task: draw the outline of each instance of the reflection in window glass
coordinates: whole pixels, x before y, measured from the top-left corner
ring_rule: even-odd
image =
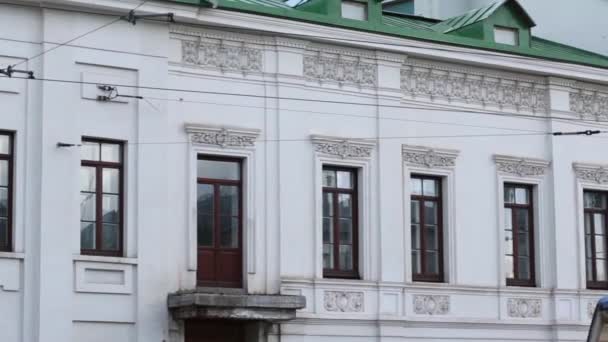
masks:
[[[13,135],[6,133],[0,133],[0,251],[12,251],[12,175],[11,177],[13,165],[12,146]]]
[[[197,172],[199,178],[213,179],[228,180],[240,180],[240,163],[236,161],[215,160],[211,159],[199,159],[198,162]]]
[[[504,207],[504,232],[505,240],[504,251],[505,255],[504,264],[506,275],[506,281],[508,286],[535,286],[534,271],[534,249],[533,240],[534,234],[532,225],[533,219],[533,207],[531,202],[532,194],[531,188],[525,185],[509,184],[505,184],[504,189],[505,198]]]
[[[586,270],[587,288],[594,289],[608,289],[608,266],[607,261],[608,235],[606,230],[608,214],[608,210],[606,206],[608,193],[595,191],[585,191],[584,196],[584,219]]]

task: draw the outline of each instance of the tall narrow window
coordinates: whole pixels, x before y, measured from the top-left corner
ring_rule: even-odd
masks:
[[[357,198],[357,175],[355,169],[325,166],[323,170],[323,255],[324,277],[332,278],[358,278],[358,236],[357,225],[358,221]]]
[[[586,191],[584,194],[584,211],[586,263],[587,288],[594,289],[608,289],[607,240],[607,235],[606,228],[608,224],[608,192],[602,192]]]
[[[81,150],[81,235],[81,253],[86,254],[115,256],[122,256],[123,236],[123,143],[107,140],[83,139]]]
[[[411,179],[411,231],[412,253],[412,272],[414,281],[440,282],[444,282],[443,265],[442,187],[441,184],[441,178],[435,177],[414,175]]]
[[[199,156],[197,163],[197,215],[198,265],[197,280],[199,285],[226,287],[240,287],[242,283],[242,181],[242,172],[241,161],[238,159],[208,156]]]
[[[12,181],[13,169],[13,135],[9,133],[0,132],[0,251],[12,251]]]
[[[505,184],[504,189],[505,259],[505,264],[507,285],[512,286],[535,286],[534,242],[532,187],[528,185],[512,184]]]

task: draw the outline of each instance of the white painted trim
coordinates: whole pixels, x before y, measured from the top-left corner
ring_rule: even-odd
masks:
[[[355,146],[362,149],[363,153],[357,156],[351,155],[337,155],[325,153],[326,149],[319,149],[313,145],[313,182],[315,189],[315,197],[314,214],[315,219],[314,242],[314,278],[323,279],[323,247],[322,196],[322,168],[326,165],[351,167],[357,169],[358,191],[358,231],[359,243],[358,260],[360,279],[369,281],[372,274],[372,256],[371,252],[372,230],[371,212],[376,209],[372,205],[371,195],[372,191],[372,160],[375,143],[352,141],[346,138],[326,137],[312,135],[311,139],[314,145],[323,141],[331,143]]]
[[[74,275],[75,279],[74,292],[93,293],[118,294],[133,294],[135,287],[133,274],[136,266],[131,264],[117,264],[100,262],[82,261],[74,260]],[[103,283],[95,283],[87,282],[86,276],[87,270],[114,272],[121,272],[123,279],[123,284]]]

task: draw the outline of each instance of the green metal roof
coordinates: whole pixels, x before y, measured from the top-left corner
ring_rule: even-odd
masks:
[[[500,52],[557,61],[586,65],[608,69],[608,57],[536,37],[532,37],[529,31],[535,24],[519,3],[515,0],[501,0],[489,5],[441,22],[432,19],[383,11],[381,0],[368,0],[368,21],[353,20],[340,17],[340,0],[185,0],[165,0],[178,3],[205,6],[217,1],[218,9],[243,12],[282,18],[387,35]],[[501,25],[506,19],[508,23],[516,23],[521,30],[524,43],[519,46],[512,46],[495,43],[488,29],[492,24]]]

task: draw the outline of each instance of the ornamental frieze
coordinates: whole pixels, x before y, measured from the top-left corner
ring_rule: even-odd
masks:
[[[343,159],[367,159],[371,158],[372,152],[376,142],[374,142],[359,140],[344,139],[336,137],[330,137],[313,135],[312,140],[315,152],[322,154],[340,157]]]
[[[441,149],[432,148],[421,146],[414,146],[404,145],[402,148],[402,154],[404,162],[411,166],[421,167],[433,169],[434,168],[451,168],[455,166],[455,162],[459,152],[455,150]]]
[[[550,164],[550,162],[539,159],[501,155],[495,155],[494,158],[498,172],[520,177],[538,177],[544,175]]]
[[[336,55],[330,55],[319,52],[315,55],[308,55],[304,56],[303,67],[303,74],[306,79],[322,82],[334,82],[343,85],[350,85],[370,87],[375,87],[377,84],[377,65],[372,63],[366,62],[359,57]]]
[[[536,318],[541,317],[542,311],[542,303],[540,299],[520,298],[509,298],[507,304],[507,313],[509,317],[516,318]]]
[[[599,184],[604,184],[608,183],[608,165],[600,165],[590,164],[574,163],[573,166],[576,175],[579,180],[584,181],[591,182]]]
[[[186,130],[189,134],[190,140],[193,144],[212,145],[224,148],[244,148],[253,147],[259,134],[259,130],[249,130],[234,128],[216,127],[210,126],[186,125]]]
[[[608,120],[608,92],[592,91],[591,90],[577,89],[570,93],[570,110],[578,114],[582,119],[601,120],[603,121]]]
[[[539,112],[546,112],[549,108],[548,90],[545,82],[535,78],[523,78],[514,75],[482,69],[464,68],[448,64],[410,61],[401,68],[401,89],[405,97],[412,99],[425,98],[432,101],[441,100],[445,102],[484,106],[492,106],[501,110]]]
[[[364,312],[364,293],[362,292],[329,291],[324,291],[324,307],[326,311],[331,312]]]
[[[422,315],[445,315],[449,313],[450,309],[450,297],[442,295],[416,295],[413,297],[414,313]]]
[[[182,62],[186,64],[196,65],[201,67],[215,69],[222,71],[227,71],[247,73],[257,73],[262,72],[263,66],[263,51],[259,49],[248,47],[243,43],[235,45],[224,44],[222,40],[218,43],[207,41],[200,41],[182,40]]]

